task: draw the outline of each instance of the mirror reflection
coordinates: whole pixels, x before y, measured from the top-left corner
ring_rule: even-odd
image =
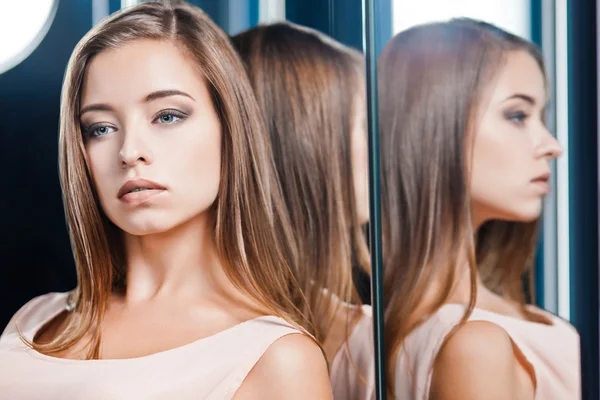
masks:
[[[379,122],[384,259],[386,372],[388,397],[399,399],[536,398],[552,399],[581,398],[580,337],[568,320],[568,311],[552,300],[552,292],[536,298],[536,291],[548,286],[533,273],[560,267],[545,256],[556,248],[539,252],[541,221],[556,218],[555,198],[551,193],[557,164],[564,152],[553,119],[557,99],[552,85],[555,79],[547,66],[547,54],[530,40],[529,10],[520,5],[495,15],[476,8],[460,11],[460,0],[451,8],[426,2],[410,10],[398,1],[394,14],[395,36],[387,43],[379,58],[378,79]]]
[[[369,210],[368,197],[364,57],[358,52],[315,30],[289,23],[278,23],[256,27],[232,38],[245,63],[265,119],[285,200],[286,209],[294,235],[293,239],[300,269],[299,282],[307,299],[306,312],[313,317],[311,332],[321,343],[330,363],[335,398],[365,397],[369,388],[359,377],[367,377],[371,371],[370,310],[368,306],[360,306],[361,300],[353,283],[353,267],[355,262],[364,270],[368,270],[369,258],[365,237],[361,228],[368,220]],[[351,348],[344,343],[352,336]],[[352,355],[360,362],[353,364]]]

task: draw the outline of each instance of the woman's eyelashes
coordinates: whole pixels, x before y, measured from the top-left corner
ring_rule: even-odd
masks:
[[[189,113],[173,109],[166,109],[159,112],[152,117],[151,122],[154,125],[174,125],[183,122],[189,115]],[[81,127],[83,135],[87,138],[96,138],[105,136],[118,130],[117,128],[110,124],[103,122],[95,123],[85,126],[83,123]]]
[[[81,127],[85,137],[90,138],[99,137],[104,136],[117,130],[115,127],[102,123],[91,124],[89,127]]]
[[[174,124],[182,122],[189,115],[186,113],[178,110],[170,109],[166,109],[168,110],[163,110],[158,113],[153,119],[153,123],[164,124]]]
[[[518,126],[523,126],[529,116],[528,114],[523,111],[508,111],[504,113],[504,117],[509,121]]]

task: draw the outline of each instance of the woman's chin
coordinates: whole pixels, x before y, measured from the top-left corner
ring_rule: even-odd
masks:
[[[160,234],[167,232],[174,228],[177,224],[169,224],[155,219],[153,220],[151,219],[146,221],[142,220],[130,221],[114,221],[115,225],[121,229],[125,233],[132,236],[144,236]]]
[[[501,209],[497,208],[493,211],[487,210],[489,212],[476,214],[479,218],[476,220],[486,222],[496,220],[509,222],[530,223],[539,219],[542,213],[542,204],[541,200],[536,202],[531,202],[528,204],[524,204],[520,207],[515,207],[508,209]]]
[[[541,215],[542,211],[541,203],[538,205],[532,205],[528,207],[523,207],[522,209],[518,209],[512,210],[506,214],[503,218],[498,218],[506,221],[526,223],[530,223],[535,221],[539,219]]]

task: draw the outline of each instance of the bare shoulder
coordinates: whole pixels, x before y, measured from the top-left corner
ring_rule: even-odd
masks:
[[[235,399],[239,400],[260,398],[265,400],[272,399],[331,399],[332,397],[326,361],[319,346],[308,336],[299,333],[284,336],[273,343],[267,350],[251,371],[236,394]]]
[[[12,334],[32,328],[58,312],[65,305],[65,301],[67,297],[68,293],[49,293],[35,297],[22,306],[13,316],[5,328],[1,336]]]
[[[311,338],[306,335],[298,333],[299,334],[290,334],[282,337],[273,343],[264,354],[256,367],[281,370],[279,373],[285,373],[290,372],[295,373],[305,371],[313,371],[315,367],[322,367],[322,370],[327,374],[325,359],[320,348]]]
[[[463,400],[478,399],[533,399],[534,391],[534,385],[527,375],[516,356],[513,342],[507,332],[502,328],[494,323],[483,321],[472,321],[458,327],[449,337],[441,349],[435,361],[430,391],[430,400],[450,400],[459,399]]]

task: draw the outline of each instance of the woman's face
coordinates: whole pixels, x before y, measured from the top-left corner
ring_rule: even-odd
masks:
[[[163,232],[203,216],[216,199],[219,190],[221,163],[221,125],[204,79],[192,61],[181,53],[174,44],[165,41],[137,40],[116,49],[106,50],[94,57],[87,68],[82,90],[80,118],[89,168],[102,208],[110,220],[124,231],[134,235],[143,235]]]
[[[488,94],[487,102],[479,115],[478,123],[476,127],[472,151],[471,172],[471,193],[474,221],[476,225],[492,219],[527,222],[537,219],[541,212],[543,198],[550,190],[550,161],[560,156],[562,149],[558,142],[548,131],[543,121],[546,103],[545,81],[541,70],[534,58],[524,50],[508,53],[506,65],[501,69]]]

